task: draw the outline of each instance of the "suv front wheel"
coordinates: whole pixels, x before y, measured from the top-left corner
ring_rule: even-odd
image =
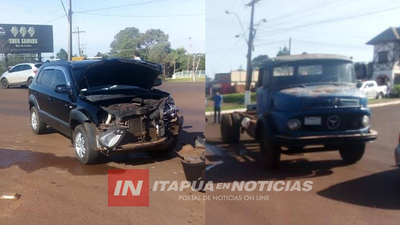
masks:
[[[94,149],[89,140],[89,137],[83,125],[79,125],[74,129],[73,138],[73,142],[76,155],[78,159],[81,163],[86,165],[89,164],[93,164],[97,163],[99,158],[100,152],[95,150]]]

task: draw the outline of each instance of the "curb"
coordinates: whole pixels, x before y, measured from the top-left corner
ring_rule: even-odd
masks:
[[[369,105],[369,108],[381,107],[385,106],[396,105],[400,104],[400,100],[391,102],[380,103]],[[231,110],[225,110],[221,111],[221,114],[227,114],[235,112],[245,112],[246,110],[246,108],[239,108],[241,109]],[[205,112],[205,115],[208,116],[215,114],[213,113],[215,112]]]

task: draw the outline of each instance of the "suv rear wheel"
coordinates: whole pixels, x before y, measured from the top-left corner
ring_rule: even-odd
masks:
[[[30,120],[31,122],[31,127],[32,131],[36,134],[40,134],[43,133],[46,128],[46,124],[43,122],[41,120],[39,116],[38,111],[36,108],[37,107],[32,107],[31,110]]]
[[[73,144],[77,158],[81,163],[86,165],[89,164],[93,164],[97,162],[98,162],[99,156],[101,154],[100,151],[95,151],[89,140],[89,137],[83,125],[82,124],[77,126],[74,130],[73,135]]]
[[[4,77],[1,81],[1,84],[3,88],[7,89],[9,87],[9,83],[7,79],[5,78]]]

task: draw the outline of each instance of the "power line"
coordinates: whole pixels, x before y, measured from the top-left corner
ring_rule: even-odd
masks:
[[[107,7],[103,8],[91,9],[92,10],[77,11],[73,13],[83,13],[97,11],[105,10],[110,9],[121,8],[133,6],[140,5],[144,5],[154,3],[165,1],[169,1],[167,0],[154,0],[152,1],[148,1],[136,3],[123,5]]]
[[[43,23],[44,24],[46,24],[60,19],[64,17],[66,17],[66,15],[62,15],[62,16],[56,18]]]
[[[379,10],[371,12],[360,14],[352,16],[345,17],[333,19],[331,19],[305,24],[289,27],[283,28],[279,28],[275,30],[268,32],[262,32],[262,34],[267,34],[272,32],[288,30],[294,29],[311,26],[327,23],[338,22],[353,19],[361,17],[367,16],[384,12],[393,11],[399,9],[400,9],[400,6],[397,6],[392,8],[381,10]]]
[[[160,17],[164,17],[162,18],[169,17],[181,17],[198,16],[203,16],[206,14],[179,14],[161,15],[126,15],[110,14],[106,14],[88,13],[84,13],[82,14],[91,15],[100,16],[117,17],[142,17],[146,18],[153,17],[151,18]]]

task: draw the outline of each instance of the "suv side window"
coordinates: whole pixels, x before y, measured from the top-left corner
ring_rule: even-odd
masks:
[[[53,85],[55,76],[55,70],[53,69],[47,69],[46,71],[45,69],[40,77],[39,83],[43,86],[53,89]]]
[[[61,70],[55,70],[55,78],[53,88],[54,88],[58,85],[67,85],[67,84],[64,74]]]

